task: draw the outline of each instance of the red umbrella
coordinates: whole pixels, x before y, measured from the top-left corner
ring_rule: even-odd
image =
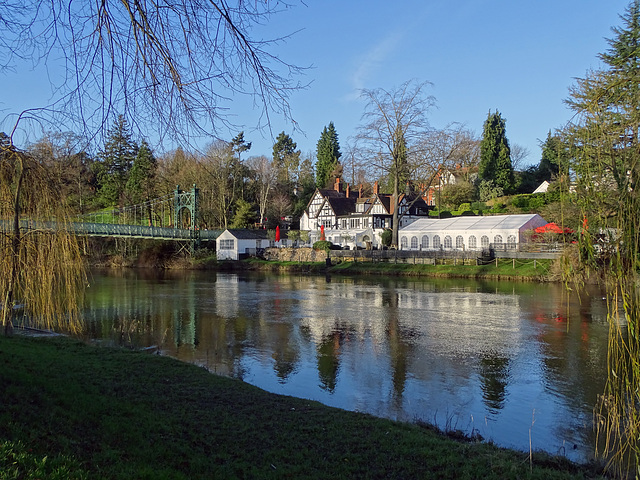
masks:
[[[320,239],[321,241],[325,241],[325,238],[324,227],[325,226],[321,225],[321,230],[320,228],[321,232]]]
[[[275,237],[275,241],[278,242],[280,241],[280,229],[278,225],[276,228]]]

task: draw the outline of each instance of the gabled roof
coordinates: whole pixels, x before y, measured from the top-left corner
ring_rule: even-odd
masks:
[[[343,216],[348,215],[355,212],[356,198],[348,198],[344,197],[331,197],[327,198],[327,201],[330,205],[334,212],[336,216]]]
[[[231,233],[229,234],[233,235],[236,239],[251,240],[249,239],[264,240],[268,239],[267,230],[260,230],[238,229],[228,229],[224,231]]]

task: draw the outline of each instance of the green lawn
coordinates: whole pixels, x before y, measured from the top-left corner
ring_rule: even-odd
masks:
[[[487,265],[476,265],[468,260],[466,264],[458,263],[448,260],[446,264],[438,263],[437,265],[387,262],[359,262],[347,261],[337,262],[337,259],[333,259],[334,264],[328,268],[324,262],[305,262],[269,261],[255,259],[251,259],[237,263],[237,267],[262,270],[303,272],[316,273],[328,273],[350,275],[356,275],[363,274],[374,275],[378,274],[404,276],[426,276],[494,279],[517,279],[539,281],[549,281],[553,260],[523,260],[499,259],[497,263],[493,262]]]
[[[88,478],[150,479],[177,478],[404,478],[529,478],[536,479],[593,478],[593,470],[543,455],[534,455],[531,469],[528,453],[503,450],[490,445],[458,442],[423,427],[330,408],[311,401],[271,394],[238,380],[216,376],[199,367],[149,353],[91,346],[66,338],[29,338],[20,336],[0,338],[0,479]]]

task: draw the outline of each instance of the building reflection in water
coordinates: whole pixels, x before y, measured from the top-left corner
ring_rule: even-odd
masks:
[[[165,353],[203,366],[216,373],[234,376],[271,391],[315,399],[331,405],[404,420],[454,421],[459,429],[483,427],[482,436],[508,446],[527,448],[532,409],[536,411],[536,429],[551,431],[540,435],[540,448],[559,447],[566,441],[589,443],[589,435],[583,428],[603,381],[606,358],[606,327],[597,295],[582,303],[570,300],[561,286],[461,281],[347,278],[333,277],[329,283],[324,277],[216,274],[208,272],[155,273],[147,278],[142,272],[128,272],[119,276],[96,274],[87,299],[87,336],[143,347],[156,344]],[[561,416],[575,420],[558,422]]]

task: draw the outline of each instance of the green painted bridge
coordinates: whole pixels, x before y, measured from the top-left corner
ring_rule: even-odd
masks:
[[[18,223],[23,234],[32,231],[51,231],[64,229],[81,236],[113,237],[140,238],[163,240],[190,241],[203,241],[214,240],[221,234],[223,230],[206,230],[136,225],[75,222],[64,224],[53,221],[44,221],[22,220]],[[0,231],[7,233],[13,231],[13,223],[5,220],[0,222]]]
[[[129,225],[93,223],[84,223],[72,222],[69,229],[77,235],[86,236],[111,237],[144,238],[162,240],[168,240],[189,241],[194,240],[203,241],[214,240],[223,232],[220,230],[209,230],[189,229],[135,225]]]
[[[108,211],[102,211],[81,216],[69,223],[23,219],[19,223],[19,228],[23,234],[33,231],[51,231],[64,229],[80,236],[114,237],[152,239],[169,241],[188,242],[194,246],[203,241],[215,240],[223,230],[210,230],[198,228],[199,217],[198,206],[199,189],[194,185],[190,191],[182,191],[178,185],[172,194],[139,204]],[[6,233],[12,232],[14,228],[13,222],[6,220],[0,220],[0,231]]]

